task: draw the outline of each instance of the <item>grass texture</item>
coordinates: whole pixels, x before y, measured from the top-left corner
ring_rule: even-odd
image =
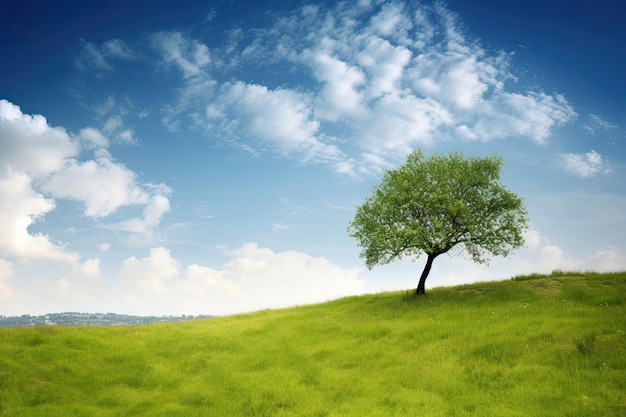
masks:
[[[350,297],[328,303],[188,322],[120,327],[47,327],[0,329],[0,416],[186,416],[566,416],[626,416],[626,274],[564,273],[549,276],[525,276],[506,281],[433,289],[423,298],[399,292]]]

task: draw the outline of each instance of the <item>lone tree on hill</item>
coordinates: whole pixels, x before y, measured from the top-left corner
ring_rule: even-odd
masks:
[[[355,218],[349,225],[348,230],[362,248],[361,256],[370,270],[377,264],[386,264],[397,258],[410,255],[416,259],[424,252],[428,257],[414,295],[425,295],[425,283],[435,258],[460,244],[475,263],[488,263],[487,255],[507,255],[524,244],[523,233],[528,227],[527,213],[522,199],[505,188],[500,181],[500,168],[504,161],[498,156],[465,158],[461,152],[454,152],[447,155],[434,155],[426,159],[421,151],[415,151],[409,155],[405,164],[385,172],[381,182],[361,206],[357,207]]]

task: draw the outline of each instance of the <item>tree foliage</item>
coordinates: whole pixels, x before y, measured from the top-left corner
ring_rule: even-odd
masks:
[[[490,256],[506,256],[524,244],[523,233],[527,228],[528,219],[523,200],[503,186],[500,181],[500,171],[503,161],[499,156],[465,158],[461,152],[425,157],[421,151],[415,151],[408,156],[405,165],[386,171],[381,181],[362,205],[357,208],[355,218],[350,224],[348,230],[362,248],[361,256],[369,269],[378,264],[386,264],[398,258],[409,256],[416,258],[423,254],[427,254],[427,261],[415,294],[424,294],[425,280],[436,257],[460,245],[476,263],[488,263]]]

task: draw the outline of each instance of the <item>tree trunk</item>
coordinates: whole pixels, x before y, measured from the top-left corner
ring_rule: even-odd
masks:
[[[422,273],[417,287],[415,293],[416,296],[425,295],[425,283],[431,269],[433,262],[437,255],[428,253],[428,255],[426,264]]]

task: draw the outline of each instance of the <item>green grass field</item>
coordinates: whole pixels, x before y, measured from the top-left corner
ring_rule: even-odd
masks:
[[[509,281],[484,283],[431,290],[426,297],[416,299],[409,293],[388,293],[347,298],[323,304],[188,322],[127,327],[49,327],[0,329],[0,416],[221,416],[626,416],[626,273],[603,274],[579,273],[515,278]]]

